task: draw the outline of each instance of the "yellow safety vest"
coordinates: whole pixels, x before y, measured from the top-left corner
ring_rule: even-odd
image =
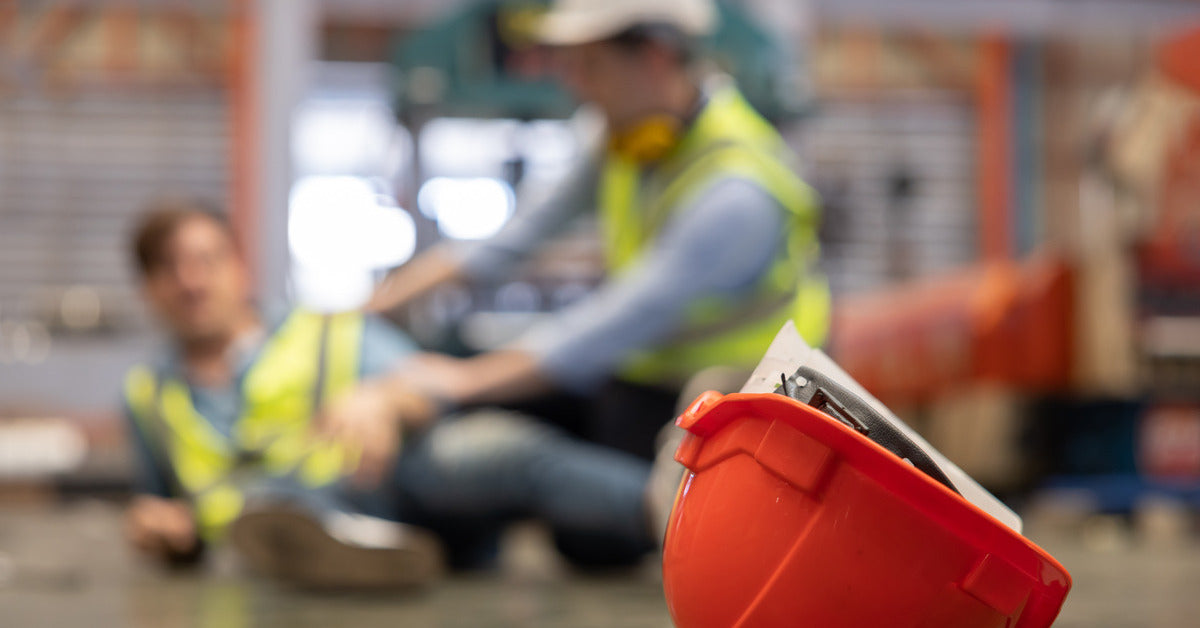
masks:
[[[814,192],[788,167],[789,151],[779,133],[749,105],[734,87],[725,87],[714,92],[676,148],[649,171],[634,161],[611,151],[603,168],[599,192],[601,233],[610,274],[618,274],[632,266],[650,247],[673,213],[719,178],[736,177],[750,180],[772,195],[787,214],[786,244],[751,296],[740,302],[723,298],[705,298],[689,306],[683,328],[662,346],[639,352],[623,368],[620,375],[631,382],[676,385],[704,368],[721,365],[753,368],[784,322],[793,318],[802,336],[815,347],[823,344],[828,330],[831,304],[827,281],[815,270],[819,252],[816,234],[820,216]]]
[[[221,434],[194,408],[187,384],[177,378],[159,377],[153,369],[144,366],[132,368],[125,380],[125,397],[137,425],[172,477],[172,489],[193,502],[202,537],[213,541],[240,513],[244,502],[236,474],[245,471],[279,477],[292,476],[307,487],[322,487],[341,479],[352,454],[336,444],[314,442],[309,436],[309,423],[318,403],[347,390],[358,380],[363,324],[363,316],[353,313],[326,315],[296,309],[273,334],[245,375],[242,386],[243,406],[231,438]]]

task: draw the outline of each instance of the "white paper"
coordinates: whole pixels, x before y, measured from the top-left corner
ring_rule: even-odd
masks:
[[[832,379],[860,397],[925,451],[943,471],[964,498],[1019,534],[1022,530],[1022,520],[1018,515],[927,442],[872,395],[823,352],[807,345],[791,321],[785,324],[768,349],[766,354],[740,392],[750,393],[770,393],[781,384],[783,377],[790,377],[800,366],[808,366]]]

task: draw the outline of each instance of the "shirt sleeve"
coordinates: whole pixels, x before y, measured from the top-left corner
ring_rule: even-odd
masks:
[[[360,377],[365,378],[381,375],[393,370],[398,364],[416,352],[419,348],[406,334],[382,318],[372,315],[365,315],[360,360]]]
[[[768,269],[784,241],[784,209],[760,186],[742,178],[728,177],[714,182],[688,205],[678,209],[651,250],[640,261],[583,300],[535,328],[517,341],[516,347],[534,354],[542,371],[560,385],[573,390],[586,390],[605,380],[634,350],[655,346],[673,335],[689,305],[698,299],[711,296],[739,296],[750,292]]]
[[[134,466],[133,489],[135,493],[152,495],[164,498],[178,497],[171,489],[171,483],[168,479],[168,471],[163,468],[144,432],[138,424],[131,408],[125,403],[124,408],[125,423],[134,459]]]
[[[545,200],[537,204],[521,207],[501,231],[490,239],[465,245],[458,254],[465,274],[475,280],[492,280],[508,275],[516,264],[525,259],[546,239],[560,233],[578,216],[594,206],[599,177],[600,153],[593,153],[570,172]]]

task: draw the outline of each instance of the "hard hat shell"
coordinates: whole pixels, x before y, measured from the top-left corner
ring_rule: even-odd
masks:
[[[668,527],[664,550],[664,587],[670,611],[678,628],[865,627],[1041,628],[1054,622],[1072,582],[1062,565],[1025,538],[848,426],[799,401],[777,394],[702,394],[677,422],[688,432],[675,457],[687,468]]]

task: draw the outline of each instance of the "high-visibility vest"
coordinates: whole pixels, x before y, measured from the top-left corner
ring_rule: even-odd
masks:
[[[292,476],[303,486],[315,488],[331,484],[342,477],[353,454],[340,445],[314,441],[309,435],[309,423],[319,403],[349,389],[358,379],[363,329],[363,316],[353,313],[326,315],[297,309],[281,324],[244,375],[241,390],[243,406],[231,436],[224,436],[194,408],[187,383],[144,366],[133,368],[125,379],[125,397],[136,423],[155,455],[156,461],[170,477],[173,492],[192,501],[202,537],[210,540],[220,537],[227,526],[240,514],[244,500],[237,477],[243,472],[276,477]]]
[[[788,167],[789,151],[779,133],[749,105],[734,87],[723,87],[712,94],[677,147],[649,171],[636,162],[611,150],[603,169],[598,192],[601,233],[610,275],[619,275],[644,255],[677,209],[685,205],[717,179],[735,177],[752,181],[772,196],[786,214],[784,238],[777,257],[745,300],[710,297],[689,305],[683,327],[663,345],[636,353],[621,370],[620,377],[641,384],[677,384],[706,367],[722,365],[753,368],[782,325],[792,318],[804,339],[815,347],[824,343],[829,325],[831,302],[827,281],[816,269],[818,254],[817,230],[819,215],[815,193]]]

